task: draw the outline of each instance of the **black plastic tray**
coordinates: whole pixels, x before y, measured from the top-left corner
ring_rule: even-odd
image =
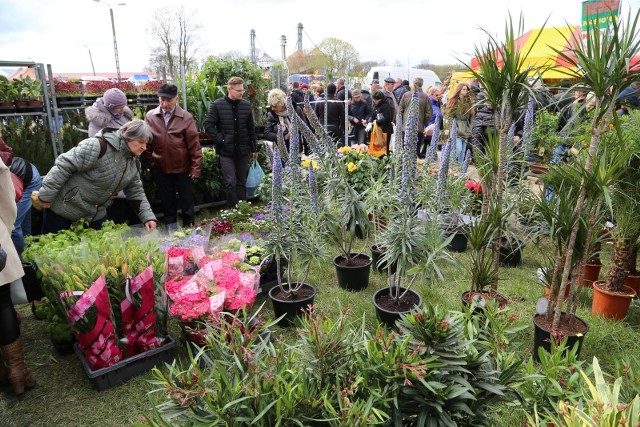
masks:
[[[176,343],[171,337],[166,337],[166,343],[161,347],[150,350],[125,359],[109,367],[96,370],[92,370],[87,363],[83,353],[76,342],[74,349],[87,375],[97,388],[99,390],[105,390],[115,386],[133,377],[149,371],[155,366],[172,361],[174,357],[173,354]]]

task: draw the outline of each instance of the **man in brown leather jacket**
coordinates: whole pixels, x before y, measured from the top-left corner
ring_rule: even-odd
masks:
[[[158,91],[159,107],[146,113],[146,121],[153,132],[153,141],[145,153],[145,158],[152,171],[159,195],[162,203],[163,219],[166,224],[177,222],[177,211],[176,190],[179,198],[183,227],[194,225],[194,201],[192,180],[200,176],[202,151],[199,139],[199,134],[192,115],[178,106],[178,91],[176,86],[171,84],[163,84]]]

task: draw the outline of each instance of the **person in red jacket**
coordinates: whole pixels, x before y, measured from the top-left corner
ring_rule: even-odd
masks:
[[[159,196],[162,203],[163,217],[165,224],[175,223],[177,218],[176,190],[179,198],[183,228],[194,224],[194,201],[192,180],[200,176],[202,151],[199,139],[199,134],[192,115],[178,106],[178,91],[177,86],[170,84],[163,84],[158,90],[159,106],[146,114],[146,121],[153,132],[153,141],[145,153],[144,157],[153,174]]]

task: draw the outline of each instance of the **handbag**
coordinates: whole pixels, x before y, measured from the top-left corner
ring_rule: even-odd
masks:
[[[265,176],[264,172],[260,166],[258,161],[254,160],[249,170],[246,183],[246,193],[247,197],[253,197],[255,194],[262,180]]]
[[[376,122],[374,122],[370,141],[372,145],[379,148],[386,147],[387,141],[387,133],[383,132],[381,127],[378,126]]]

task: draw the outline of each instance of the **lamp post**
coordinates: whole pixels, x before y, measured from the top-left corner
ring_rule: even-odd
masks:
[[[113,10],[111,4],[103,0],[95,0],[93,1],[106,4],[109,8],[113,35],[114,51],[116,64],[117,78],[118,82],[121,82],[121,77],[118,52],[115,28]],[[119,6],[125,6],[127,3],[118,3]]]

